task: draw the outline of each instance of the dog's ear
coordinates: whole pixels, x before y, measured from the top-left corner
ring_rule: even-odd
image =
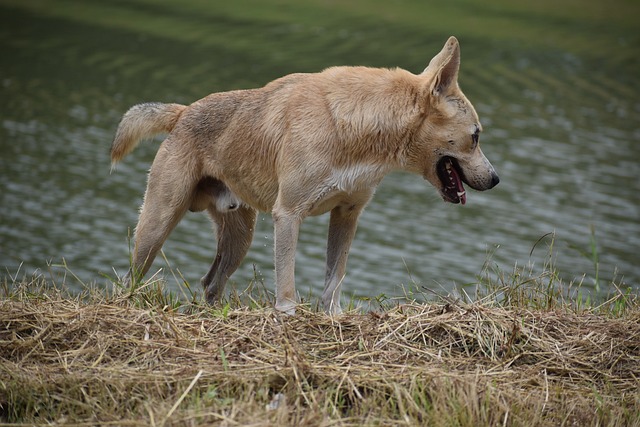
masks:
[[[448,93],[450,89],[453,89],[457,83],[457,79],[460,65],[460,50],[458,41],[455,37],[451,36],[445,44],[442,50],[432,59],[427,67],[421,75],[425,77],[429,83],[429,91],[432,96],[438,96]]]

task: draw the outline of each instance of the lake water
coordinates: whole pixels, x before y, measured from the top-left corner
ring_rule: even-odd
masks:
[[[591,231],[595,232],[601,293],[611,292],[610,281],[640,290],[640,84],[639,37],[634,16],[639,16],[638,4],[621,3],[632,10],[587,1],[573,8],[545,1],[525,6],[497,0],[482,3],[420,2],[272,2],[242,1],[213,6],[209,2],[129,1],[75,1],[47,3],[8,1],[0,2],[0,267],[5,280],[41,272],[80,287],[69,271],[86,283],[108,284],[106,276],[125,273],[128,266],[128,232],[135,226],[149,168],[159,141],[143,144],[110,174],[109,149],[120,116],[133,104],[148,101],[191,103],[211,92],[260,86],[287,73],[319,71],[331,65],[397,66],[419,73],[451,34],[459,37],[462,50],[460,85],[478,111],[485,130],[481,137],[483,150],[500,174],[501,184],[487,193],[469,192],[466,206],[445,204],[430,185],[417,176],[396,173],[386,177],[360,221],[343,288],[348,295],[402,295],[402,287],[419,285],[443,293],[476,283],[485,263],[507,273],[517,265],[542,270],[551,241],[547,234],[554,233],[553,258],[562,277],[592,290],[596,269],[590,255]],[[209,220],[202,214],[188,214],[163,247],[171,268],[196,288],[215,254],[215,240]],[[319,294],[323,284],[327,216],[308,219],[302,226],[297,259],[297,285],[301,295]],[[273,290],[272,223],[269,214],[259,216],[252,249],[230,283],[242,289],[256,276]],[[152,271],[161,270],[175,284],[164,260],[157,259]]]

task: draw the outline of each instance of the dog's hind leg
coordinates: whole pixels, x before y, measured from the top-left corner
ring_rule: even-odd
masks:
[[[331,314],[337,314],[341,313],[340,301],[341,287],[345,274],[348,255],[350,247],[356,231],[358,218],[365,204],[359,205],[352,204],[338,206],[331,211],[328,236],[327,257],[327,264],[325,286],[322,295],[322,300],[325,311]]]
[[[148,271],[166,239],[189,208],[194,190],[198,180],[187,172],[195,169],[188,158],[177,155],[172,155],[161,147],[151,168],[143,204],[135,231],[135,241],[131,268],[124,280],[125,284],[130,284],[132,279],[139,280]]]
[[[208,209],[209,213],[217,227],[217,254],[207,274],[202,278],[201,282],[204,288],[206,300],[211,304],[219,301],[223,294],[227,280],[236,270],[244,258],[251,244],[257,215],[257,211],[245,205],[240,205],[236,210],[223,212],[216,208],[216,203],[212,203]]]

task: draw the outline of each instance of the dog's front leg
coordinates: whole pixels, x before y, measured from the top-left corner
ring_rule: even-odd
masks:
[[[295,258],[299,229],[302,219],[299,215],[283,210],[278,210],[274,209],[273,215],[274,223],[275,254],[276,309],[290,315],[295,314],[295,307],[297,303],[295,288]]]
[[[328,236],[326,276],[324,290],[322,296],[322,300],[325,311],[331,314],[337,314],[341,313],[340,298],[342,281],[345,275],[348,253],[357,228],[357,221],[360,213],[364,205],[350,204],[352,205],[342,205],[334,208],[331,212]]]

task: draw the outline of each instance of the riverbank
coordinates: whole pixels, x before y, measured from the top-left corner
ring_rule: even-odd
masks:
[[[586,307],[554,300],[542,307],[517,298],[498,301],[497,294],[471,302],[445,297],[432,302],[393,304],[368,312],[353,311],[333,318],[303,306],[294,317],[283,317],[254,297],[233,298],[222,307],[214,308],[166,293],[161,282],[148,282],[137,289],[93,290],[74,296],[42,279],[12,283],[5,281],[0,294],[0,422],[33,425],[252,425],[358,426],[363,425],[506,425],[513,426],[600,425],[640,425],[640,392],[637,385],[640,368],[640,304],[637,296],[622,293],[597,306]]]

